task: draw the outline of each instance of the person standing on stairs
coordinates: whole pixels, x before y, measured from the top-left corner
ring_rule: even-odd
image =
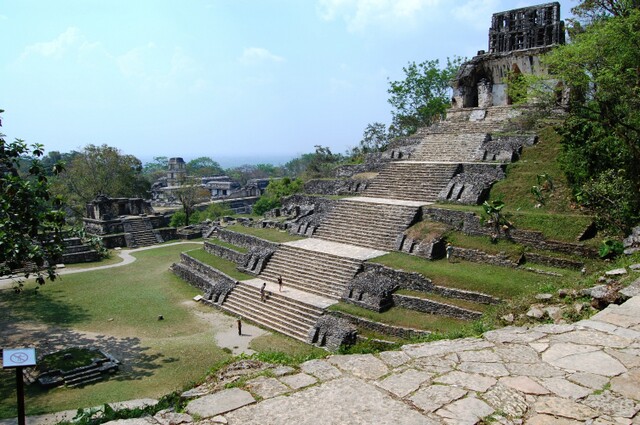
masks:
[[[277,282],[278,282],[279,288],[279,292],[283,292],[282,291],[283,280],[281,275],[279,275]]]
[[[260,295],[262,303],[263,302],[265,302],[266,296],[266,282],[263,282],[263,284],[260,290]]]

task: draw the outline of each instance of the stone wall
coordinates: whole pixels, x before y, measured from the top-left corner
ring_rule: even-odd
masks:
[[[225,259],[239,265],[244,263],[246,259],[247,254],[234,250],[230,248],[221,246],[210,242],[205,240],[204,245],[204,249],[206,252],[218,257]]]
[[[345,313],[336,311],[331,311],[330,314],[335,317],[346,320],[355,326],[371,330],[383,334],[405,339],[409,339],[425,337],[431,334],[432,332],[416,329],[389,325],[373,321]]]
[[[582,244],[547,240],[541,232],[510,228],[506,230],[500,229],[498,236],[508,240],[538,249],[554,251],[563,253],[591,258],[598,258],[597,250]],[[479,217],[472,212],[450,210],[439,208],[425,207],[423,210],[423,215],[425,219],[441,222],[449,225],[458,230],[470,235],[479,236],[487,236],[491,237],[495,231],[492,226],[482,224]]]
[[[162,228],[158,228],[153,230],[154,234],[159,234],[163,241],[165,242],[170,240],[174,240],[178,239],[178,236],[177,229],[172,227],[164,227]]]
[[[118,247],[127,247],[126,240],[126,236],[123,232],[119,234],[113,234],[105,235],[101,237],[103,243],[106,248],[112,249]]]
[[[533,253],[524,253],[524,260],[527,262],[531,261],[532,262],[558,268],[579,270],[584,267],[584,263],[578,261],[553,257],[551,257]]]
[[[462,319],[465,320],[473,320],[482,316],[482,313],[475,311],[462,308],[448,304],[417,297],[405,295],[395,294],[393,296],[393,302],[395,306],[401,307],[430,314],[434,314]]]
[[[313,328],[309,330],[308,342],[315,345],[326,348],[332,351],[337,351],[342,345],[347,346],[352,345],[356,342],[357,329],[349,321],[341,318],[329,315],[322,315],[317,321]]]
[[[237,283],[237,281],[224,273],[192,257],[185,253],[181,253],[181,263],[175,263],[171,266],[171,270],[179,277],[203,291],[203,297],[207,300],[213,303],[221,304]]]
[[[444,189],[438,194],[438,200],[443,201],[448,201],[471,205],[478,205],[487,199],[491,186],[497,181],[502,180],[505,176],[504,169],[505,165],[473,164],[463,164],[457,174],[452,178]]]
[[[216,231],[218,239],[240,247],[249,249],[253,247],[257,247],[273,249],[277,248],[278,244],[273,242],[262,239],[254,236],[241,233],[226,229],[222,227],[218,227]]]
[[[472,262],[487,264],[498,266],[515,268],[519,266],[520,262],[512,261],[507,255],[502,253],[496,254],[490,254],[480,250],[458,247],[453,247],[452,253],[452,257],[456,259],[460,259]]]
[[[291,234],[297,234],[311,236],[315,231],[327,214],[331,211],[337,201],[315,196],[297,194],[283,199],[283,206],[279,212],[279,216],[286,216],[285,226]]]
[[[486,304],[497,304],[500,300],[485,294],[434,285],[431,280],[418,273],[392,269],[383,265],[364,262],[361,270],[348,285],[342,300],[375,311],[381,311],[391,306],[393,302],[393,292],[398,289],[406,289],[421,292],[438,294],[445,297],[466,300]]]
[[[357,194],[362,192],[367,188],[368,182],[367,180],[353,179],[350,178],[346,179],[319,179],[307,181],[304,185],[304,192],[309,194],[332,195],[340,195]]]

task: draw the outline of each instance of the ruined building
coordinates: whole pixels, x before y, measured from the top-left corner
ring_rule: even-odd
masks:
[[[546,75],[546,71],[540,62],[541,55],[553,47],[565,42],[564,22],[560,20],[560,3],[554,2],[496,13],[492,16],[492,23],[489,33],[488,53],[480,50],[478,55],[462,65],[452,84],[453,89],[452,108],[484,107],[510,105],[512,101],[507,90],[508,82],[522,74]]]

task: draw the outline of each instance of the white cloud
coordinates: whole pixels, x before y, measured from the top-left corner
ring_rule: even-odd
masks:
[[[267,62],[280,62],[284,61],[284,58],[271,53],[269,50],[263,48],[253,47],[245,48],[242,55],[239,60],[242,63],[250,65],[262,63]]]
[[[70,27],[51,41],[41,42],[35,43],[26,47],[21,56],[21,60],[31,55],[39,55],[48,58],[59,58],[65,53],[73,47],[77,47],[86,43],[80,33],[79,29],[75,27]]]
[[[491,24],[491,18],[492,14],[502,10],[499,0],[469,0],[462,5],[452,9],[452,14],[456,20],[458,20],[472,26],[477,29],[488,29]]]
[[[144,89],[165,89],[171,87],[186,87],[191,91],[203,91],[207,86],[206,81],[198,75],[200,70],[195,61],[180,48],[175,49],[170,57],[152,41],[143,46],[134,47],[125,53],[115,58],[115,62],[122,75],[137,82]]]
[[[329,21],[340,19],[344,20],[349,32],[362,32],[369,27],[403,28],[414,25],[418,16],[430,11],[434,11],[442,0],[319,0],[317,7],[317,12],[322,19]]]

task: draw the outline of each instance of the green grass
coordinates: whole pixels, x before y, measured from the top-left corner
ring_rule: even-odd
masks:
[[[70,348],[66,349],[49,354],[38,360],[37,368],[41,371],[57,370],[68,371],[84,366],[91,365],[94,358],[105,359],[107,358],[99,352],[95,350],[75,347]],[[65,356],[69,356],[69,358],[65,358]]]
[[[259,353],[256,356],[258,359],[272,363],[295,365],[311,359],[327,357],[330,353],[325,350],[282,335],[277,333],[267,335],[263,335],[252,340],[249,347]]]
[[[563,278],[536,274],[522,270],[461,261],[450,263],[445,260],[431,261],[401,253],[393,252],[369,261],[393,268],[411,272],[417,272],[430,279],[437,285],[484,293],[504,299],[531,295],[537,292],[540,287],[555,286],[566,286],[578,277],[579,273],[566,270]]]
[[[304,239],[303,237],[288,234],[287,232],[276,229],[264,228],[247,227],[239,225],[232,225],[225,228],[233,231],[240,233],[246,234],[264,239],[273,242],[279,243],[288,242]]]
[[[462,308],[482,312],[488,309],[488,305],[477,303],[471,301],[441,296],[437,294],[404,289],[400,289],[394,293],[401,295],[406,295],[451,305]]]
[[[244,253],[249,252],[247,248],[237,246],[227,242],[221,240],[219,239],[214,238],[210,239],[207,239],[207,242],[223,247],[228,248],[234,250],[238,252]]]
[[[390,325],[445,333],[452,332],[468,324],[468,322],[463,320],[435,315],[422,313],[399,307],[395,307],[383,313],[379,313],[350,304],[342,302],[340,302],[329,307],[330,310],[339,311]]]
[[[173,275],[168,269],[169,265],[177,260],[180,252],[199,245],[192,244],[171,246],[134,253],[138,261],[122,267],[62,276],[55,282],[46,284],[35,295],[33,282],[27,282],[25,292],[15,295],[11,289],[0,290],[0,308],[3,312],[0,322],[4,335],[12,335],[27,341],[31,338],[46,340],[45,332],[38,330],[31,336],[22,330],[37,327],[53,327],[54,337],[71,346],[88,344],[86,332],[94,335],[107,352],[124,352],[122,370],[108,380],[80,389],[61,388],[46,391],[33,384],[27,387],[27,414],[31,415],[82,407],[90,407],[109,402],[149,397],[155,398],[203,378],[204,373],[213,363],[231,357],[215,345],[209,326],[190,312],[194,307],[184,303],[199,292]],[[0,373],[0,418],[16,417],[14,374],[7,370]],[[166,320],[156,320],[161,313]]]
[[[187,254],[196,259],[221,271],[231,277],[237,280],[247,280],[255,277],[237,270],[237,264],[228,260],[216,256],[205,251],[203,247],[199,249],[188,251]]]
[[[531,147],[525,147],[520,160],[507,166],[507,178],[494,184],[490,193],[490,200],[502,199],[506,205],[503,212],[516,228],[542,232],[546,238],[565,242],[576,242],[578,237],[592,221],[592,217],[579,211],[572,202],[572,195],[563,172],[557,159],[562,149],[559,136],[550,126],[539,131],[540,137],[539,142]],[[531,193],[532,186],[539,186],[537,176],[546,173],[553,179],[553,190],[543,191],[545,202],[541,207],[536,208],[537,201]],[[442,208],[474,212],[480,217],[483,211],[481,206],[469,206],[444,203],[436,206]],[[600,237],[586,243],[594,246],[599,244]]]

